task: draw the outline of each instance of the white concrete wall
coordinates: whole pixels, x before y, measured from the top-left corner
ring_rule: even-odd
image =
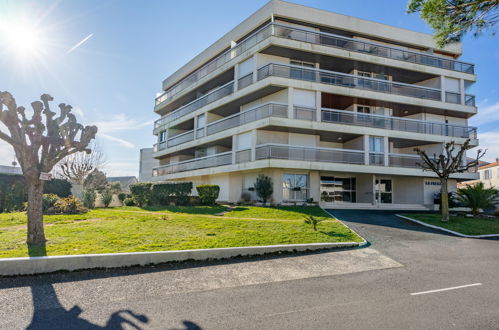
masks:
[[[288,96],[288,92],[287,88],[277,92],[266,96],[245,104],[240,107],[240,111],[242,111],[250,109],[255,107],[261,104],[264,104],[270,102],[282,103],[287,104]]]
[[[263,130],[257,130],[257,145],[260,144],[272,143],[281,144],[288,144],[289,142],[288,132],[271,131]]]
[[[139,181],[151,181],[152,177],[152,169],[160,165],[160,162],[156,159],[152,157],[153,152],[153,148],[144,148],[140,150],[140,154],[139,177]]]

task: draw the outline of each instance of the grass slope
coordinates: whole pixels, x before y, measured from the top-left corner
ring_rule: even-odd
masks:
[[[262,208],[258,207],[240,207],[222,216],[214,216],[228,208],[221,206],[213,207],[179,207],[147,208],[127,207],[108,209],[96,209],[82,215],[61,215],[45,216],[45,228],[48,241],[46,247],[47,255],[81,254],[194,249],[228,247],[305,243],[362,241],[355,233],[317,207]],[[0,257],[15,257],[28,256],[28,250],[25,243],[26,235],[26,215],[21,213],[0,214]],[[319,225],[319,231],[315,232],[310,225],[303,224],[303,217],[306,213],[328,219]],[[31,250],[31,256],[43,254],[42,250]]]
[[[451,216],[449,222],[441,222],[441,214],[403,214],[405,216],[433,225],[458,232],[467,235],[499,234],[499,219],[470,218],[458,216]]]

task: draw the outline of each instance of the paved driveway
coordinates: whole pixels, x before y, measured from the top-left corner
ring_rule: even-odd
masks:
[[[195,263],[105,271],[90,271],[4,279],[0,279],[0,329],[22,329],[28,326],[33,329],[132,329],[131,324],[144,329],[440,329],[499,329],[499,241],[464,239],[442,234],[396,218],[392,212],[354,211],[336,211],[331,212],[372,242],[371,246],[363,249],[345,250],[333,252],[240,259],[206,263]],[[462,286],[466,287],[445,291],[430,291]]]

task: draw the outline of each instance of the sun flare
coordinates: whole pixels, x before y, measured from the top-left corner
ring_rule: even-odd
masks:
[[[43,37],[38,28],[34,25],[24,21],[0,21],[0,42],[5,50],[20,58],[36,57],[43,53],[44,43]]]

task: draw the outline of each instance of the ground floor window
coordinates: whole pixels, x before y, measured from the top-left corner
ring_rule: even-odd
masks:
[[[283,174],[283,200],[290,201],[304,201],[308,199],[308,175],[304,174]]]
[[[321,176],[320,183],[320,187],[321,201],[326,202],[347,202],[356,203],[356,177],[343,177],[325,176]]]
[[[376,179],[375,182],[375,194],[376,202],[379,203],[392,203],[392,180],[388,179]]]

